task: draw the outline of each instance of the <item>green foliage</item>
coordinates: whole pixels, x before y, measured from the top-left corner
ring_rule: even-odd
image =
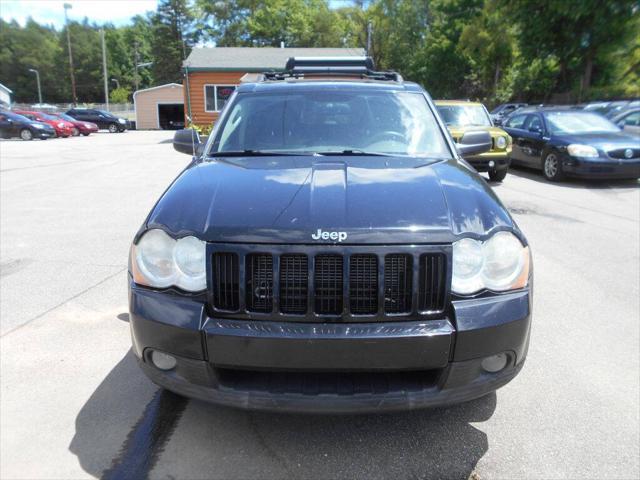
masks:
[[[127,103],[131,101],[131,90],[121,87],[110,91],[110,102],[115,103]]]
[[[153,62],[152,68],[139,67],[137,79],[140,88],[182,80],[181,63],[192,47],[201,39],[219,46],[279,46],[282,41],[288,47],[366,47],[368,23],[373,27],[370,53],[379,69],[396,69],[407,79],[421,83],[436,98],[475,98],[491,104],[513,99],[532,102],[583,101],[594,98],[639,97],[640,92],[640,6],[636,0],[355,0],[351,3],[325,0],[159,0],[157,11],[134,17],[130,25],[117,28],[110,24],[99,26],[86,21],[70,23],[79,102],[100,102],[104,100],[99,28],[105,28],[110,87],[115,85],[110,78],[117,78],[124,93],[112,91],[112,98],[128,96],[135,88],[136,45],[138,63]],[[40,72],[44,102],[68,102],[71,98],[66,31],[40,25],[30,19],[24,27],[0,20],[0,81],[15,92],[15,101],[37,102],[35,75],[28,70],[33,67]]]

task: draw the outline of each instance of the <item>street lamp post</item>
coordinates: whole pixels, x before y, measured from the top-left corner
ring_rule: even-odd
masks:
[[[118,80],[119,79],[113,78],[110,80],[116,84],[116,88],[118,89],[120,88],[120,84]]]
[[[70,67],[70,73],[72,90],[73,104],[77,104],[77,98],[75,81],[73,63],[72,49],[71,48],[70,33],[68,21],[67,10],[72,8],[72,5],[68,3],[64,3],[65,22],[66,28],[68,48]]]
[[[29,69],[29,71],[35,73],[37,82],[37,86],[39,103],[41,105],[43,104],[41,88],[40,78],[38,70],[34,69]]]

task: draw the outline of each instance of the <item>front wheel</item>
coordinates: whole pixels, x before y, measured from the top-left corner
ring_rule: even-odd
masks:
[[[108,131],[111,133],[117,133],[118,131],[118,126],[115,124],[110,124],[108,128]]]
[[[560,181],[565,177],[561,169],[561,163],[560,159],[556,153],[551,152],[544,158],[543,165],[543,173],[546,179],[550,181],[556,182]]]
[[[74,127],[72,131],[72,135],[75,136],[79,136],[80,134],[80,133],[79,129]]]
[[[503,168],[505,169],[498,169],[490,170],[488,173],[490,180],[496,182],[502,182],[505,178],[507,174],[508,170],[508,168]]]
[[[21,129],[20,135],[21,139],[25,141],[29,141],[33,139],[33,133],[28,129],[23,129],[22,131]]]
[[[82,133],[83,136],[88,136],[91,134],[89,133]]]

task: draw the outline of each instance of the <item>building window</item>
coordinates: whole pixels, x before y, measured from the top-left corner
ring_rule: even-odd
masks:
[[[231,95],[237,86],[231,85],[205,85],[205,112],[219,112],[224,106]]]

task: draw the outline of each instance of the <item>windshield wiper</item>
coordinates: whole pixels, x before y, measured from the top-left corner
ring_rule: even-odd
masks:
[[[211,157],[230,157],[273,156],[296,156],[305,155],[305,153],[288,152],[270,151],[256,150],[246,149],[248,150],[230,151],[210,152],[208,156]]]
[[[336,151],[326,151],[316,152],[316,155],[327,156],[382,156],[387,157],[392,155],[384,153],[376,152],[370,152],[361,150],[353,149],[346,149],[348,150]]]

